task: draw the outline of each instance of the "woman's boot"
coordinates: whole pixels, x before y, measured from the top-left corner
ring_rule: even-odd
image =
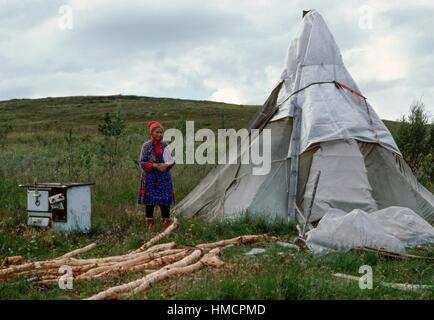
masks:
[[[165,228],[166,228],[172,224],[172,219],[168,218],[164,218],[163,220],[163,224]]]
[[[146,219],[148,230],[153,230],[154,226],[155,223],[153,218],[146,218]]]

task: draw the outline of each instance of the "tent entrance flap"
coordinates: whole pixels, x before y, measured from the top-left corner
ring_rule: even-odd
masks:
[[[315,221],[320,219],[329,208],[338,208],[348,212],[354,209],[361,209],[367,212],[372,212],[378,210],[378,206],[372,195],[372,189],[368,179],[367,171],[363,156],[360,151],[357,142],[353,140],[346,141],[342,140],[321,143],[320,148],[314,154],[302,206],[306,213],[311,201],[312,194],[315,186],[315,179],[318,171],[321,171],[321,183],[319,183],[314,204],[312,210],[312,214],[309,221]]]

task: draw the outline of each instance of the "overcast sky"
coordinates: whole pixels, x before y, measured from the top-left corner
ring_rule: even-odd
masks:
[[[221,101],[242,104],[262,104],[280,77],[288,43],[294,37],[300,22],[303,9],[315,8],[325,19],[341,50],[345,64],[362,91],[382,118],[395,120],[408,111],[410,104],[421,97],[430,112],[434,114],[434,2],[415,0],[400,4],[395,1],[368,1],[216,0],[137,1],[127,0],[78,0],[74,1],[40,0],[26,0],[18,1],[0,0],[0,100],[15,98],[32,98],[52,96],[131,94],[149,96]]]

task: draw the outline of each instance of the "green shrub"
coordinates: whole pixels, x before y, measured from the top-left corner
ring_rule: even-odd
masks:
[[[403,116],[396,135],[396,141],[405,160],[412,170],[420,182],[429,188],[433,188],[434,182],[434,125],[430,120],[430,116],[426,110],[423,102],[420,101],[413,104],[410,109],[410,115],[407,117]]]
[[[121,113],[121,107],[118,108],[115,114],[106,113],[102,124],[98,125],[98,131],[103,135],[103,140],[99,143],[103,166],[112,174],[114,167],[118,165],[120,161],[120,140],[126,128],[126,126]]]

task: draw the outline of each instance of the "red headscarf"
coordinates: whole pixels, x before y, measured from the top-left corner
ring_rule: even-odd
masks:
[[[156,121],[149,121],[147,127],[148,125],[148,130],[150,135],[152,134],[153,130],[157,129],[155,128],[160,128],[164,130],[164,129],[160,122]],[[162,156],[162,151],[160,141],[155,140],[151,137],[153,142],[155,145],[155,150],[158,156]]]
[[[150,134],[152,134],[153,130],[159,127],[159,128],[164,129],[160,122],[156,121],[150,121],[147,126],[148,126],[149,135]]]

